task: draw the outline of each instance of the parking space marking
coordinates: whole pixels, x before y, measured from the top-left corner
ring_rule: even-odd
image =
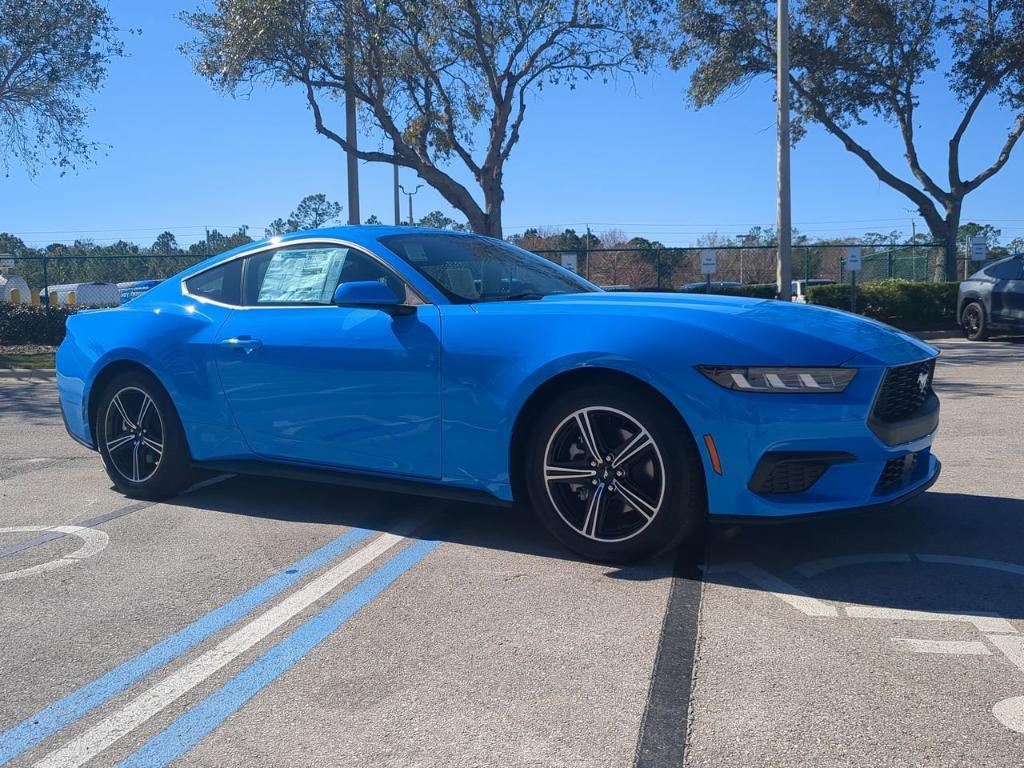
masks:
[[[857,618],[887,620],[944,621],[970,623],[982,632],[1015,633],[1016,629],[1009,621],[992,612],[979,612],[967,614],[925,611],[858,605],[846,605],[845,612],[849,617]]]
[[[215,692],[179,718],[120,764],[117,768],[163,768],[188,751],[268,685],[297,662],[397,579],[436,548],[440,542],[433,540],[421,540],[412,544],[319,614],[311,619]]]
[[[841,611],[850,618],[897,621],[962,622],[973,626],[1020,671],[1024,674],[1024,638],[1009,620],[995,612],[955,613],[902,609],[871,605],[844,604]],[[921,563],[977,568],[1024,576],[1024,565],[987,559],[950,555],[887,553],[878,553],[835,557],[808,561],[792,566],[795,572],[808,577],[817,576],[840,567],[897,563]],[[840,617],[836,607],[808,597],[802,592],[773,574],[749,562],[716,565],[712,572],[740,574],[772,595],[807,615],[817,617]],[[980,641],[939,640],[908,638],[892,638],[896,644],[914,653],[947,655],[992,656],[990,648]],[[1015,696],[996,703],[991,710],[995,718],[1008,729],[1024,734],[1024,696]],[[832,613],[823,612],[825,608],[831,609]]]
[[[265,638],[289,620],[326,595],[365,566],[406,539],[396,534],[384,533],[222,641],[195,660],[171,674],[132,700],[122,708],[63,746],[51,752],[35,764],[35,768],[70,768],[83,765]]]
[[[902,645],[912,652],[926,654],[975,655],[991,655],[991,652],[985,644],[979,641],[932,640],[913,638],[893,638],[894,642]]]
[[[993,715],[1008,729],[1024,734],[1024,696],[1008,698],[998,703],[993,707]]]
[[[12,760],[44,739],[73,723],[138,681],[186,652],[209,637],[248,614],[303,578],[334,560],[371,535],[371,529],[352,528],[308,555],[205,615],[176,633],[45,708],[30,716],[17,725],[0,734],[0,766]]]
[[[804,562],[794,568],[795,571],[805,577],[813,577],[832,570],[853,565],[891,563],[908,563],[912,561],[911,555],[901,553],[879,553],[873,554],[841,556],[826,558]]]
[[[63,568],[95,555],[104,549],[109,544],[109,536],[104,532],[81,526],[13,526],[0,529],[0,534],[8,533],[43,532],[59,534],[58,538],[69,534],[84,541],[80,548],[66,555],[37,565],[0,574],[0,582],[22,578]]]
[[[806,615],[816,617],[838,617],[838,612],[836,607],[810,596],[773,574],[749,562],[733,562],[713,566],[707,569],[707,573],[721,574],[726,573],[734,573],[743,577],[761,589]]]
[[[66,534],[55,528],[40,528],[46,532],[38,536],[0,548],[0,557],[6,557],[48,542],[63,538]],[[145,508],[151,505],[155,502],[137,502],[75,524],[81,528],[92,528],[103,523]]]

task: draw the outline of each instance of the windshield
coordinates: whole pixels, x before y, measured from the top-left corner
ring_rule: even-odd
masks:
[[[560,269],[547,260],[499,240],[472,235],[421,234],[383,236],[380,241],[428,279],[452,301],[459,303],[541,298],[547,295],[592,292],[600,290],[586,281]]]

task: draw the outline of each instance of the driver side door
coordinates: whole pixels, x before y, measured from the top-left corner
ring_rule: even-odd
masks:
[[[389,267],[372,254],[349,245],[330,243],[294,243],[245,256],[241,305],[222,326],[218,365],[223,388],[236,422],[251,450],[269,459],[429,478],[440,477],[440,329],[438,308],[422,302]],[[331,303],[336,287],[344,281],[380,280],[416,306],[410,314],[393,314],[375,307],[339,307]]]

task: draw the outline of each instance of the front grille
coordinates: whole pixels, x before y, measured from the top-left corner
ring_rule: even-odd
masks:
[[[934,359],[921,362],[892,368],[886,372],[873,409],[873,417],[882,422],[890,423],[902,421],[915,414],[924,404],[931,392],[935,363]]]
[[[927,468],[927,458],[929,451],[925,450],[888,460],[877,483],[874,491],[875,495],[887,495],[895,492],[919,478]]]

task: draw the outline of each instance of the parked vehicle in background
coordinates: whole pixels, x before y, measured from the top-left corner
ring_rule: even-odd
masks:
[[[994,332],[1024,332],[1024,254],[1018,254],[987,265],[960,284],[958,295],[958,320],[966,338],[973,340],[985,340]]]
[[[835,284],[836,281],[825,279],[803,279],[792,281],[792,301],[799,303],[807,303],[806,294],[808,288],[814,286]]]
[[[121,282],[117,284],[120,292],[120,301],[123,304],[143,294],[160,283],[160,280],[141,280],[139,281]]]
[[[686,293],[718,293],[724,290],[735,289],[745,284],[737,281],[698,281],[686,283],[680,286],[679,291]]]

